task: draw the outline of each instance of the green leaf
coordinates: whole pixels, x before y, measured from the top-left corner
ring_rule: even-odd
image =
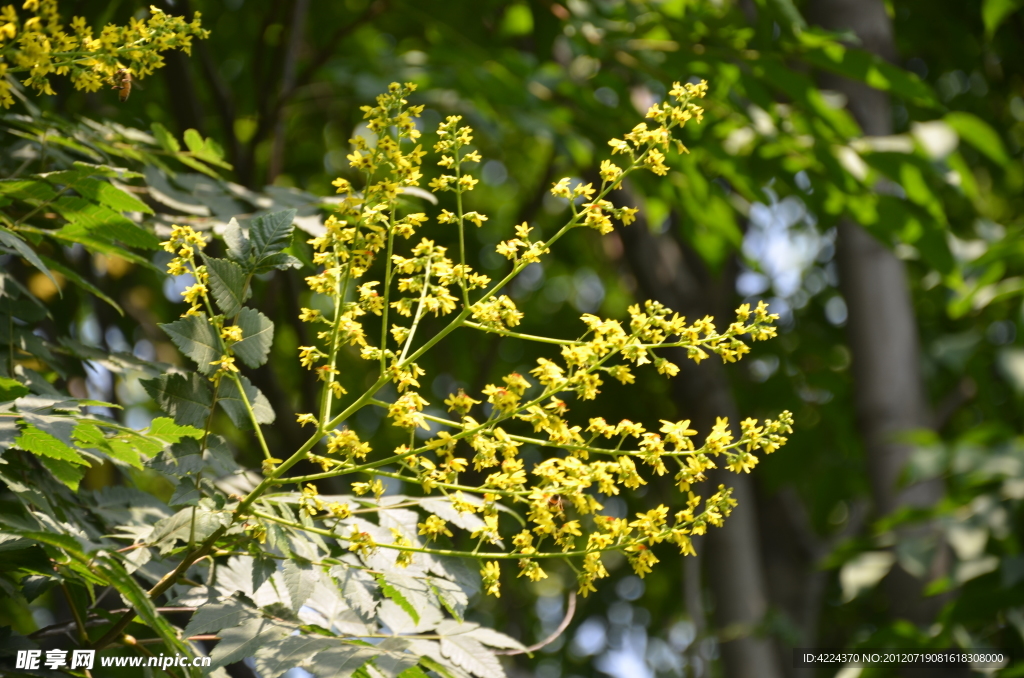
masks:
[[[61,232],[85,232],[98,239],[109,241],[117,240],[127,246],[149,249],[159,249],[159,239],[153,234],[139,227],[135,223],[108,207],[90,202],[84,198],[64,195],[52,202],[53,209],[70,223],[61,229]]]
[[[171,508],[179,508],[185,506],[196,506],[202,498],[203,494],[199,487],[195,478],[191,477],[186,477],[181,479],[175,489],[167,503]]]
[[[44,264],[52,270],[56,271],[90,294],[100,299],[117,310],[120,315],[124,317],[124,311],[116,302],[97,287],[90,282],[83,278],[75,271],[53,260],[46,257],[41,257]]]
[[[349,678],[361,667],[373,658],[378,652],[366,647],[346,644],[341,647],[337,647],[318,653],[312,663],[312,670],[318,678]]]
[[[237,627],[245,622],[258,616],[257,611],[235,598],[231,598],[222,603],[212,603],[201,606],[192,617],[184,631],[184,635],[189,636],[219,632],[223,629]]]
[[[456,678],[452,671],[453,667],[447,665],[430,656],[420,654],[420,663],[429,670],[433,671],[444,678]],[[418,641],[421,643],[428,643],[432,641]],[[437,650],[439,656],[439,647]],[[460,674],[460,676],[465,674]]]
[[[420,618],[420,614],[417,608],[412,602],[418,598],[414,594],[407,597],[406,593],[411,593],[410,587],[400,584],[393,584],[395,576],[390,576],[391,582],[381,574],[375,574],[376,578],[383,594],[387,597],[392,600],[408,614],[415,624],[419,624]],[[404,578],[416,582],[412,578]],[[424,583],[422,588],[426,588]]]
[[[190,438],[199,439],[203,437],[204,430],[190,426],[185,426],[177,425],[172,419],[161,417],[153,420],[148,431],[148,435],[167,443],[177,443],[183,438]]]
[[[374,658],[372,665],[375,670],[373,678],[396,678],[417,665],[419,658],[416,654],[406,651],[409,643],[401,638],[389,638],[376,645],[377,650],[384,650]]]
[[[143,468],[137,447],[123,440],[108,439],[100,428],[94,424],[83,421],[78,424],[73,433],[75,441],[84,449],[98,449],[115,459],[121,461],[141,470]]]
[[[175,478],[180,479],[186,476],[198,473],[206,467],[206,463],[203,457],[203,452],[198,443],[195,439],[188,438],[174,445],[168,450],[164,451],[147,462],[147,466],[160,473]]]
[[[86,555],[82,545],[78,540],[67,534],[54,531],[41,532],[29,530],[14,530],[13,532],[25,538],[30,539],[49,546],[62,549],[72,555],[83,557]]]
[[[250,256],[256,267],[260,267],[261,262],[289,246],[296,210],[290,209],[256,217],[250,224],[249,232],[250,246]]]
[[[338,641],[320,636],[306,635],[294,635],[275,641],[266,644],[259,649],[255,657],[256,668],[262,678],[278,678],[291,669],[306,664],[319,652],[335,646]]]
[[[231,664],[254,655],[260,647],[290,633],[290,628],[279,626],[270,620],[262,618],[255,618],[245,622],[240,626],[223,630],[219,634],[221,639],[211,654],[212,660],[212,669]]]
[[[40,575],[32,575],[24,578],[20,583],[21,592],[26,601],[30,603],[58,583],[57,579]]]
[[[57,480],[69,487],[73,492],[77,492],[79,488],[79,483],[84,476],[84,472],[81,467],[64,460],[47,457],[38,457],[43,466],[47,468]]]
[[[253,592],[257,591],[277,570],[277,563],[274,558],[266,557],[257,557],[252,559],[252,588]]]
[[[61,460],[80,465],[86,465],[87,461],[76,451],[57,438],[31,425],[27,425],[22,431],[21,435],[14,442],[19,448],[37,455]]]
[[[174,153],[180,152],[180,145],[173,135],[167,130],[165,126],[158,122],[154,122],[151,126],[151,130],[156,138],[158,143],[164,150]]]
[[[222,378],[217,396],[218,401],[237,428],[246,429],[253,428],[240,393],[233,379]],[[246,377],[238,375],[258,424],[268,424],[273,423],[275,416],[274,412],[268,400]]]
[[[442,635],[440,642],[441,653],[455,665],[482,678],[504,678],[505,674],[498,659],[479,642],[464,633],[455,635]]]
[[[894,95],[914,102],[924,106],[937,106],[938,102],[931,87],[914,74],[890,63],[875,54],[862,49],[846,47],[831,38],[813,30],[805,30],[798,35],[798,39],[810,48],[803,53],[804,59],[813,65],[845,77],[862,82],[874,88],[890,92]]]
[[[234,455],[226,440],[222,436],[210,435],[207,439],[207,443],[206,456],[209,466],[215,477],[220,477],[228,475],[234,475],[242,470],[235,460]]]
[[[428,581],[433,592],[444,607],[455,619],[462,621],[468,604],[468,597],[461,587],[457,583],[441,578],[430,577]]]
[[[226,259],[211,258],[203,256],[209,276],[211,290],[218,307],[226,317],[233,317],[240,311],[245,300],[249,297],[250,291],[246,283],[246,275],[242,268],[234,262]]]
[[[120,595],[134,608],[137,615],[145,624],[150,629],[156,632],[165,642],[167,653],[180,652],[187,655],[191,652],[178,637],[174,629],[163,615],[157,612],[152,600],[131,575],[128,574],[120,564],[99,559],[96,564],[101,573],[108,579]]]
[[[376,611],[379,601],[376,595],[377,585],[374,578],[362,570],[344,565],[339,565],[331,568],[330,572],[333,577],[337,579],[346,602],[366,618],[372,618]]]
[[[303,265],[299,259],[287,253],[281,252],[264,258],[254,269],[254,273],[259,274],[268,272],[275,269],[280,270],[285,270],[289,268],[299,268]]]
[[[84,226],[77,224],[69,224],[58,230],[48,231],[47,235],[52,238],[69,243],[79,243],[91,252],[121,257],[136,264],[162,274],[162,270],[156,268],[150,261],[119,245],[113,243],[97,235]]]
[[[196,157],[204,161],[227,169],[232,169],[231,165],[223,161],[223,151],[212,138],[204,140],[200,133],[194,129],[187,129],[184,134],[184,140],[191,153]]]
[[[768,5],[774,15],[782,19],[782,24],[788,26],[790,31],[798,33],[807,26],[806,22],[795,5],[792,0],[769,0]]]
[[[142,178],[144,175],[138,172],[128,170],[122,167],[114,167],[109,165],[88,163],[81,161],[76,161],[71,165],[76,169],[82,169],[86,170],[88,176],[101,176],[109,178],[125,179]]]
[[[292,232],[291,245],[285,250],[292,255],[300,262],[300,266],[308,268],[315,268],[312,259],[313,254],[312,247],[306,242],[307,236],[303,231],[296,229]]]
[[[228,258],[248,269],[250,244],[248,239],[245,235],[236,219],[232,218],[229,222],[224,233],[224,241],[227,246],[227,252]]]
[[[260,312],[250,308],[242,308],[237,320],[237,325],[242,328],[243,340],[233,345],[232,348],[236,356],[246,365],[251,368],[256,368],[264,364],[268,358],[274,335],[274,325],[272,321]]]
[[[946,217],[943,204],[933,189],[929,178],[935,181],[935,174],[929,162],[918,156],[892,152],[865,153],[864,159],[867,164],[880,171],[904,190],[908,199],[922,208],[939,224],[946,224]]]
[[[227,511],[213,509],[213,500],[205,498],[199,501],[197,506],[184,508],[172,516],[162,519],[155,524],[153,531],[149,538],[150,543],[158,547],[161,554],[165,554],[171,551],[178,541],[187,542],[193,537],[196,543],[201,542],[220,529],[229,526],[232,521],[232,514]]]
[[[221,347],[219,338],[215,329],[208,320],[205,314],[201,312],[197,315],[190,315],[168,324],[159,325],[168,335],[181,352],[197,363],[199,371],[206,375],[216,371],[212,363],[221,358]]]
[[[196,130],[190,128],[185,131],[184,136],[184,140],[189,151],[197,155],[201,155],[205,149],[205,143],[200,133]]]
[[[298,611],[312,593],[317,580],[317,574],[312,565],[308,562],[292,558],[284,562],[282,569],[282,576],[291,601],[291,610]]]
[[[14,400],[29,393],[29,388],[14,379],[4,377],[0,377],[0,402],[4,402]]]
[[[6,195],[32,203],[39,203],[51,200],[58,194],[46,181],[39,179],[21,179],[19,180],[0,180],[0,195]]]
[[[1002,23],[1013,13],[1024,6],[1024,1],[1020,0],[984,0],[981,11],[983,21],[985,28],[986,37],[991,38]]]
[[[944,117],[944,121],[963,139],[994,162],[1002,166],[1006,166],[1010,159],[999,135],[989,124],[973,114],[958,111],[949,113]]]
[[[215,179],[221,179],[217,172],[202,162],[190,156],[182,154],[174,156],[183,164],[202,173]]]
[[[810,77],[794,72],[790,65],[779,60],[762,57],[757,63],[755,73],[761,81],[776,88],[786,96],[801,104],[830,127],[841,137],[850,137],[859,136],[860,131],[859,127],[847,111],[834,109],[826,101],[816,83]]]
[[[145,203],[109,182],[93,178],[85,178],[75,182],[74,189],[82,196],[120,212],[129,211],[153,214],[153,210]]]
[[[30,263],[36,268],[45,274],[53,283],[55,287],[59,290],[60,286],[49,269],[31,247],[17,234],[4,227],[0,226],[0,243],[15,250]]]
[[[177,424],[184,426],[205,427],[212,401],[206,379],[194,372],[187,375],[169,374],[140,382],[161,409],[172,416]]]
[[[515,639],[505,634],[486,627],[477,627],[467,633],[476,640],[488,646],[498,648],[506,649],[525,650],[525,646]]]

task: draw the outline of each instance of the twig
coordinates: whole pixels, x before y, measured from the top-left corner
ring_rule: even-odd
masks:
[[[49,637],[64,634],[76,627],[76,621],[71,621],[51,625],[38,630],[28,635],[27,638],[36,638]],[[108,619],[94,615],[82,621],[82,625],[87,628],[103,625],[109,623]],[[156,611],[162,613],[191,612],[195,612],[197,607],[156,607]],[[108,611],[109,614],[124,614],[130,611],[127,607]]]
[[[560,624],[550,635],[540,642],[520,650],[504,650],[494,651],[494,654],[501,655],[515,655],[532,653],[554,642],[567,628],[573,619],[576,608],[577,596],[576,591],[570,591],[567,604],[567,610],[566,615]]]
[[[66,583],[62,582],[60,586],[66,598],[67,602],[72,614],[75,626],[78,632],[79,642],[84,642],[88,641],[88,636],[83,618],[81,615]]]

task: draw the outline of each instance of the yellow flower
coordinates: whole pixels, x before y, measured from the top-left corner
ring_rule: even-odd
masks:
[[[221,335],[222,339],[229,343],[236,343],[243,340],[242,328],[238,326],[230,326],[222,328]]]
[[[315,346],[299,346],[300,356],[300,363],[303,367],[310,368],[321,358],[327,357],[327,355],[322,352]]]
[[[327,510],[331,513],[332,517],[343,520],[351,517],[351,510],[348,504],[344,504],[337,502],[333,502],[327,505]]]
[[[235,357],[226,355],[215,361],[213,361],[209,364],[218,366],[218,372],[239,372],[239,370],[235,364]]]
[[[523,559],[518,562],[521,570],[519,577],[525,576],[535,582],[548,577],[545,571],[532,559]]]
[[[500,564],[496,561],[488,561],[481,569],[481,575],[485,593],[500,598]]]
[[[550,192],[553,196],[567,199],[571,199],[572,197],[569,187],[570,178],[566,177],[561,179],[556,183],[553,186]]]
[[[616,165],[609,160],[602,160],[600,167],[600,175],[603,182],[613,182],[622,174],[622,170]]]
[[[314,322],[323,318],[322,313],[318,310],[306,308],[302,308],[299,317],[300,321],[305,322]]]
[[[446,521],[435,515],[429,515],[424,523],[418,523],[419,534],[428,536],[429,540],[434,540],[442,534],[452,538],[453,534],[448,528]]]
[[[205,285],[198,283],[187,287],[183,293],[182,291],[182,296],[186,302],[193,305],[197,304],[200,297],[205,295],[208,291]]]
[[[647,573],[652,572],[652,566],[659,561],[645,544],[637,544],[626,549],[627,558],[636,575],[643,579]]]

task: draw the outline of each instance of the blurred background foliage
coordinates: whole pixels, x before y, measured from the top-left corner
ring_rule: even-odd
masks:
[[[0,173],[45,172],[82,156],[72,142],[126,144],[154,151],[127,159],[145,176],[134,184],[161,224],[184,221],[215,230],[229,218],[276,206],[296,207],[314,230],[336,177],[354,178],[346,163],[350,137],[366,134],[359,108],[394,80],[417,82],[427,144],[443,116],[461,114],[477,131],[482,181],[467,208],[487,212],[491,221],[471,234],[477,265],[493,276],[503,263],[493,247],[524,220],[544,231],[556,223],[548,187],[563,175],[589,180],[608,151],[603,141],[628,131],[675,80],[706,79],[711,85],[704,124],[687,127],[689,154],[672,156],[669,182],[637,180],[620,200],[641,205],[643,220],[613,235],[575,234],[557,261],[527,270],[511,292],[527,315],[523,332],[573,337],[582,311],[620,318],[635,300],[656,296],[688,316],[726,313],[742,301],[766,299],[782,317],[782,337],[761,345],[739,369],[688,368],[672,382],[645,374],[627,398],[611,383],[605,396],[625,419],[694,418],[704,432],[714,417],[734,412],[762,418],[786,407],[796,414],[797,434],[739,489],[746,513],[685,563],[666,550],[662,566],[642,582],[620,564],[600,593],[580,602],[569,630],[533,658],[515,658],[512,676],[810,676],[791,667],[790,647],[995,647],[1024,654],[1024,496],[1022,291],[1024,174],[1024,15],[1016,2],[716,0],[518,2],[371,0],[168,0],[159,6],[172,15],[201,11],[211,39],[196,43],[191,57],[175,53],[122,104],[114,92],[82,93],[56,82],[57,95],[20,104],[4,115]],[[61,298],[50,281],[9,257],[3,267],[23,271],[30,290],[54,308],[51,332],[148,360],[181,361],[155,324],[172,318],[181,281],[165,279],[150,266],[67,248],[49,254],[86,275],[126,313],[67,288]],[[279,413],[268,442],[298,440],[293,413],[311,411],[311,378],[295,368],[296,347],[309,342],[295,316],[306,297],[300,271],[283,271],[256,286],[254,304],[278,326],[272,360],[252,377]],[[497,337],[476,343],[454,334],[424,364],[437,397],[460,385],[477,390],[490,380],[533,363],[532,347]],[[552,578],[477,604],[477,619],[532,644],[561,623],[571,575]],[[906,296],[903,338],[887,314],[854,303],[841,223],[864,227],[905,277],[877,281],[879,298]],[[87,373],[66,375],[70,391],[124,404],[127,423],[143,427],[156,410],[130,370],[116,373],[97,363]],[[920,379],[923,409],[909,419],[863,406],[865,389],[900,392],[906,380]],[[172,160],[166,129],[179,139],[190,128],[219,148],[232,169]],[[140,15],[148,4],[131,0],[61,2],[62,13],[87,16],[94,27]],[[0,621],[26,633],[60,615],[45,595],[29,605],[0,600]],[[911,351],[909,372],[891,374],[890,385],[855,368],[902,341]],[[669,479],[612,502],[623,514],[669,495]],[[899,459],[898,487],[878,476],[880,453]],[[88,488],[119,482],[112,467],[88,473]],[[258,463],[253,441],[237,436],[240,460]],[[879,42],[859,28],[872,21],[895,39]],[[369,413],[355,425],[368,437],[379,424]],[[998,675],[1024,675],[1024,662]]]

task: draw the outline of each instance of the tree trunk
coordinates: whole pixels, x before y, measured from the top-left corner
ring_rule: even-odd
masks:
[[[722,528],[712,528],[704,542],[707,546],[707,572],[713,594],[715,619],[726,676],[733,678],[779,678],[783,675],[772,643],[758,634],[767,610],[767,597],[760,556],[753,483],[749,475],[728,473],[719,469],[695,492],[707,497],[721,483],[734,488],[734,497],[740,502]],[[731,275],[724,275],[716,282],[694,255],[689,257],[672,235],[652,235],[645,219],[639,218],[635,224],[620,231],[626,260],[645,297],[657,300],[690,319],[715,314],[721,323],[733,313],[729,303],[733,295]],[[737,411],[723,367],[718,360],[710,359],[698,365],[687,359],[684,352],[677,350],[674,355],[665,355],[680,366],[680,373],[672,380],[673,396],[682,417],[691,418],[700,434],[708,433],[717,417],[728,416],[733,426],[738,425]]]
[[[922,383],[917,329],[905,266],[890,250],[853,221],[840,222],[837,252],[842,290],[848,307],[848,339],[852,355],[852,368],[858,424],[864,441],[871,489],[877,515],[885,515],[902,506],[928,507],[936,504],[942,496],[941,481],[931,481],[902,488],[900,478],[913,447],[897,440],[901,433],[929,426],[929,410]],[[828,29],[854,31],[864,48],[890,61],[896,56],[892,25],[882,0],[815,0],[811,8],[812,18]],[[887,95],[866,85],[836,77],[822,78],[822,84],[846,94],[848,107],[866,135],[887,135],[892,133],[891,110]],[[886,581],[891,615],[921,625],[933,623],[943,599],[923,597],[923,582],[896,565]],[[900,533],[900,540],[923,537],[928,527]],[[935,564],[942,565],[941,549]]]

